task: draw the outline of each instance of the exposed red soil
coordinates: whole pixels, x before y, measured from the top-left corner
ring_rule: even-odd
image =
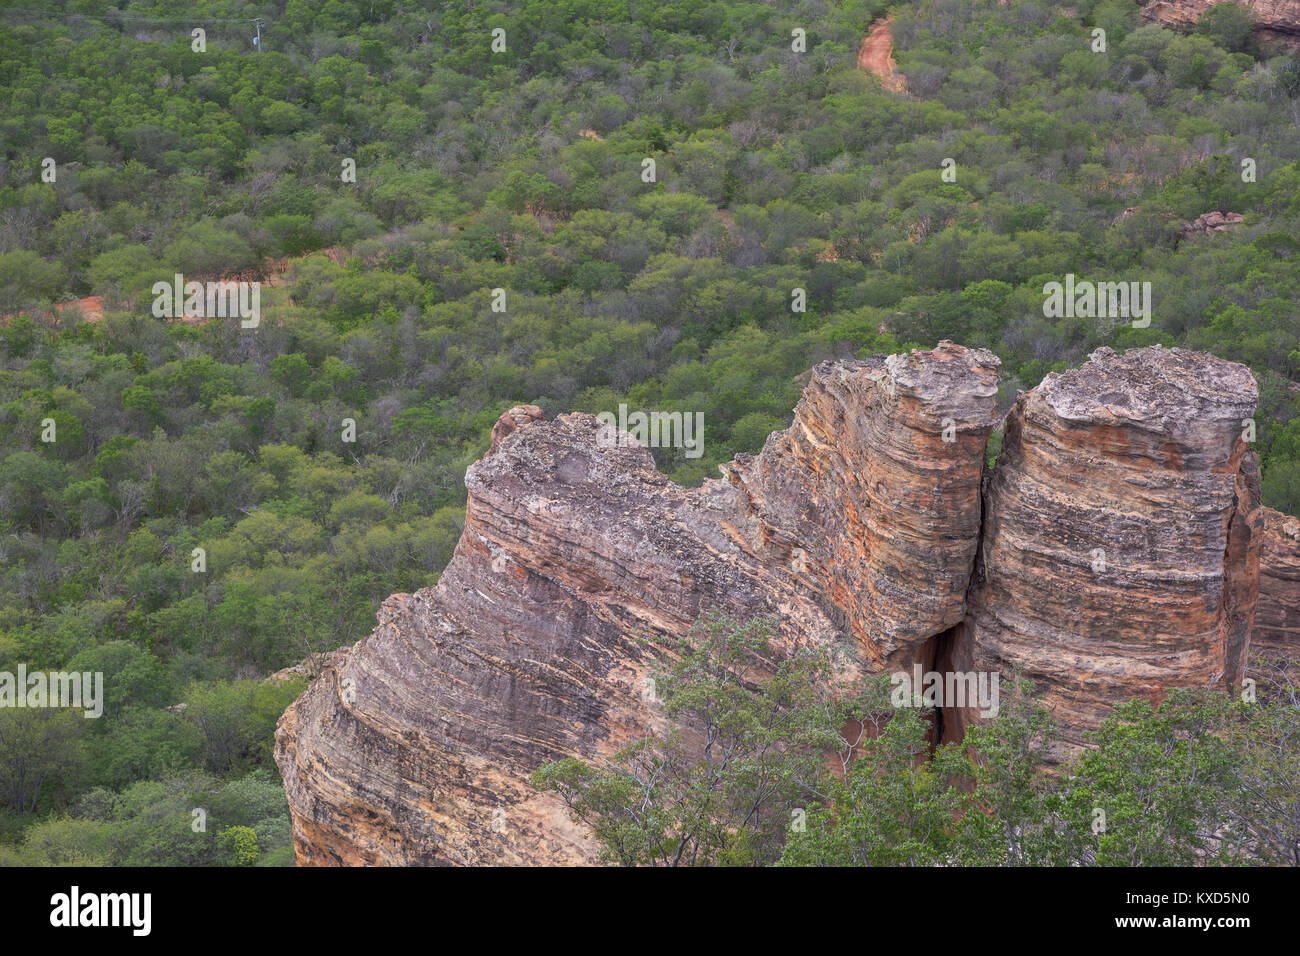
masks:
[[[902,75],[897,72],[897,66],[892,53],[893,40],[891,30],[895,18],[890,15],[877,21],[872,25],[859,50],[858,59],[859,67],[872,73],[880,78],[884,88],[892,92],[901,93],[906,92],[906,84]]]

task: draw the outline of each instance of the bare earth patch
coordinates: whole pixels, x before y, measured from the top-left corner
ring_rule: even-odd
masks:
[[[897,93],[906,92],[906,84],[902,75],[897,72],[897,66],[892,54],[892,41],[891,27],[895,18],[891,15],[878,20],[872,25],[859,50],[858,59],[859,67],[870,72],[879,77],[885,89]]]

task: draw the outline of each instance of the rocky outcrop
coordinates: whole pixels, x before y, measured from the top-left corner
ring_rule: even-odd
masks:
[[[932,352],[818,366],[787,430],[770,438],[760,456],[743,456],[698,490],[677,487],[655,469],[650,453],[588,415],[572,414],[545,422],[531,405],[507,411],[493,431],[491,451],[467,472],[468,505],[463,537],[437,586],[385,602],[377,630],[310,686],[281,719],[276,752],[292,813],[298,861],[307,864],[560,863],[591,860],[594,849],[552,797],[532,792],[526,779],[542,762],[570,755],[597,757],[617,750],[660,718],[641,693],[666,639],[683,635],[703,609],[717,609],[745,618],[768,614],[778,619],[777,652],[799,642],[856,639],[847,679],[920,655],[936,632],[958,622],[978,538],[979,492],[986,440],[996,417],[996,357],[945,343]]]
[[[833,614],[874,667],[908,667],[924,653],[927,640],[960,622],[980,526],[980,482],[987,438],[995,421],[999,360],[986,350],[973,351],[944,343],[936,350],[819,367],[797,410],[792,428],[771,435],[758,459],[743,454],[722,469],[725,478],[740,491],[750,539],[760,543],[765,561],[789,564],[802,583],[829,602]]]
[[[985,527],[967,621],[954,645],[957,670],[1019,671],[1032,680],[1061,723],[1065,743],[1078,747],[1112,705],[1138,696],[1158,700],[1170,687],[1240,682],[1254,610],[1260,546],[1258,464],[1242,432],[1255,407],[1258,388],[1245,367],[1186,350],[1151,347],[1120,354],[1100,348],[1081,369],[1050,375],[1032,392],[1021,393],[1007,420],[1002,449],[985,497]],[[959,714],[947,726],[958,734],[971,715]]]
[[[548,759],[608,756],[663,719],[642,693],[666,646],[707,609],[777,620],[776,654],[803,643],[846,641],[856,651],[844,679],[911,668],[1019,673],[1034,681],[1064,729],[1067,750],[1077,747],[1115,703],[1140,695],[1157,701],[1171,686],[1236,684],[1242,677],[1258,600],[1257,646],[1294,648],[1300,605],[1300,522],[1259,508],[1259,466],[1244,433],[1258,393],[1245,367],[1181,349],[1098,350],[1079,370],[1053,375],[1015,400],[994,471],[984,469],[986,441],[995,422],[998,361],[991,353],[943,343],[933,351],[824,364],[813,370],[789,429],[771,435],[759,455],[740,455],[700,489],[681,489],[658,472],[648,451],[587,414],[546,421],[535,406],[518,406],[500,417],[487,455],[467,471],[468,506],[463,536],[438,586],[385,601],[377,631],[331,663],[281,719],[276,752],[291,807],[298,860],[304,864],[543,864],[591,861],[596,849],[555,799],[528,787],[529,774]],[[951,705],[936,718],[937,737],[956,740],[977,714]]]
[[[1300,0],[1232,0],[1247,9],[1255,20],[1255,30],[1260,39],[1274,42],[1290,48],[1300,47]],[[1139,0],[1143,18],[1172,28],[1187,29],[1194,27],[1205,11],[1226,0]]]
[[[1180,242],[1190,238],[1211,235],[1236,228],[1244,222],[1244,218],[1241,214],[1232,212],[1223,213],[1216,210],[1201,214],[1192,220],[1179,220],[1175,239]],[[1124,209],[1112,222],[1118,223],[1129,219],[1140,211],[1141,207],[1135,206]],[[1165,210],[1160,215],[1168,222],[1178,218],[1172,210]]]
[[[1278,658],[1300,664],[1300,519],[1282,514],[1271,509],[1262,509],[1262,542],[1258,604],[1251,642],[1251,654],[1262,658]]]
[[[293,680],[313,679],[319,675],[328,667],[336,667],[348,653],[348,647],[342,647],[331,651],[312,654],[302,661],[273,673],[266,678],[266,682],[278,686]]]
[[[1211,211],[1202,214],[1190,222],[1184,222],[1180,232],[1180,238],[1184,239],[1202,235],[1207,235],[1228,230],[1242,224],[1244,218],[1240,213]]]

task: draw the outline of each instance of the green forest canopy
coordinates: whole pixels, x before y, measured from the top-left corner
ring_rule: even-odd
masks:
[[[96,664],[119,695],[101,722],[12,726],[58,784],[10,796],[4,830],[15,839],[37,819],[58,821],[77,859],[136,860],[94,826],[129,828],[149,787],[181,774],[195,794],[246,794],[250,804],[177,853],[204,862],[288,861],[285,809],[259,816],[275,718],[299,685],[264,685],[270,672],[367,634],[383,597],[435,583],[460,534],[464,475],[501,410],[528,401],[551,413],[630,406],[705,413],[704,457],[655,450],[668,475],[693,485],[788,422],[806,368],[826,358],[932,346],[940,337],[990,348],[1002,358],[1004,401],[1101,346],[1184,345],[1249,364],[1261,385],[1258,435],[1267,504],[1300,513],[1300,58],[1259,47],[1238,16],[1217,14],[1188,35],[1142,22],[1132,0],[1082,0],[1069,16],[1051,3],[929,0],[894,7],[895,53],[910,92],[890,95],[855,63],[859,42],[886,5],[603,0],[425,4],[400,0],[169,3],[66,0],[0,7],[0,337],[0,669]],[[168,323],[149,314],[150,288],[174,275],[263,275],[263,322]],[[1150,328],[1042,316],[1042,285],[1065,274],[1152,282],[1156,307]],[[1242,213],[1241,227],[1184,237],[1180,223],[1212,211]],[[53,304],[103,295],[98,322]],[[807,312],[791,312],[792,289],[806,289]],[[790,49],[795,27],[807,30],[806,53]],[[56,422],[58,442],[39,441],[44,420]],[[342,419],[356,421],[356,442],[341,441]],[[506,311],[491,310],[492,289],[506,289]],[[265,18],[260,54],[248,20]],[[1106,30],[1106,52],[1092,51],[1095,28]],[[506,50],[492,52],[493,29],[505,30]]]

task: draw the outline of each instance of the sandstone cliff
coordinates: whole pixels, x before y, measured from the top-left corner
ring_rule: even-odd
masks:
[[[1119,354],[1103,347],[1080,370],[1048,375],[1034,391],[1021,394],[1008,417],[1001,453],[986,495],[985,531],[966,623],[954,643],[956,669],[1009,672],[1018,665],[1053,708],[1067,744],[1080,745],[1112,705],[1138,696],[1156,699],[1171,686],[1240,682],[1256,598],[1260,542],[1258,463],[1242,433],[1258,398],[1255,382],[1245,367],[1184,350],[1152,347]]]
[[[822,365],[814,369],[789,429],[770,436],[760,455],[741,455],[699,489],[682,489],[656,471],[648,450],[622,441],[591,415],[571,414],[546,422],[534,406],[517,406],[498,421],[488,454],[468,471],[465,532],[437,587],[387,600],[376,631],[335,662],[286,712],[277,731],[277,754],[291,809],[300,864],[570,863],[592,860],[595,848],[552,797],[531,791],[527,776],[547,759],[608,755],[662,718],[641,694],[664,641],[685,632],[702,609],[719,608],[741,617],[770,613],[780,621],[777,652],[798,642],[848,640],[857,652],[848,677],[888,669],[1018,669],[1037,682],[1075,746],[1116,701],[1181,685],[1231,684],[1241,679],[1257,597],[1262,610],[1259,643],[1294,647],[1300,601],[1300,544],[1284,518],[1258,508],[1258,465],[1241,431],[1257,400],[1255,382],[1244,367],[1180,349],[1100,350],[1080,369],[1048,379],[1015,401],[995,471],[985,474],[985,443],[996,420],[997,358],[945,342],[933,351]],[[974,715],[948,709],[937,720],[943,739],[955,739]]]
[[[1275,42],[1290,49],[1300,46],[1300,0],[1232,0],[1250,12],[1256,23],[1255,30],[1260,39]],[[1204,11],[1226,0],[1139,0],[1143,18],[1170,27],[1186,29],[1194,26]]]
[[[1251,653],[1260,657],[1285,659],[1300,665],[1300,519],[1281,514],[1271,509],[1262,509],[1263,527],[1258,606],[1251,641]]]
[[[592,415],[570,414],[546,423],[532,406],[513,409],[494,428],[491,452],[467,472],[468,506],[463,536],[437,587],[388,599],[375,632],[314,683],[286,713],[277,732],[277,755],[292,811],[300,864],[556,863],[589,860],[594,850],[551,797],[532,793],[526,777],[545,760],[613,753],[657,717],[640,693],[660,642],[686,632],[702,609],[717,608],[745,618],[768,613],[781,619],[777,644],[855,636],[862,670],[913,659],[933,633],[957,622],[976,547],[983,450],[994,420],[998,360],[989,353],[945,344],[933,351],[815,368],[789,430],[771,437],[759,457],[744,456],[696,491],[677,487],[657,471],[646,448],[619,443]]]

